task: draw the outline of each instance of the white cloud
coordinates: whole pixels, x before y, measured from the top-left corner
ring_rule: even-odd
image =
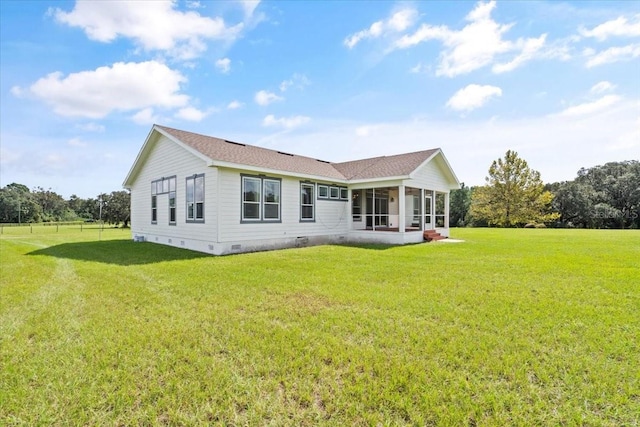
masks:
[[[543,34],[538,38],[530,38],[525,40],[519,39],[516,43],[521,52],[517,56],[507,63],[502,63],[494,64],[491,70],[495,73],[500,73],[512,71],[524,63],[536,57],[541,49],[545,44],[547,34]]]
[[[498,97],[502,95],[502,91],[499,87],[487,85],[470,84],[456,92],[448,101],[446,105],[450,108],[457,111],[469,111],[481,107],[493,97]]]
[[[513,70],[524,63],[538,56],[545,43],[546,35],[542,35],[537,38],[519,38],[515,42],[503,39],[503,35],[510,30],[514,24],[500,24],[491,19],[491,13],[496,5],[495,1],[485,3],[479,2],[465,18],[469,23],[459,31],[453,30],[444,25],[436,26],[424,24],[412,34],[401,37],[394,44],[393,49],[405,49],[430,40],[438,40],[443,44],[444,48],[440,55],[436,75],[451,77],[467,73],[488,65],[495,61],[497,56],[509,53],[516,53],[515,57],[509,61],[495,65],[493,72],[497,73]]]
[[[59,72],[54,72],[40,79],[29,87],[30,92],[52,106],[56,113],[65,116],[75,116],[93,118],[102,118],[114,111],[126,111],[143,109],[149,107],[173,108],[186,106],[189,100],[188,96],[180,93],[180,85],[187,80],[182,74],[155,60],[139,63],[116,63],[111,66],[100,67],[95,70],[72,73],[65,77]]]
[[[420,63],[419,63],[417,64],[409,70],[412,73],[419,73],[427,71],[431,68]]]
[[[183,12],[176,9],[176,1],[101,1],[77,0],[72,11],[67,12],[57,8],[51,12],[58,22],[83,29],[89,39],[109,44],[119,37],[131,38],[136,45],[146,51],[162,51],[177,59],[188,60],[201,55],[206,49],[206,40],[235,40],[243,28],[243,23],[228,27],[221,17],[206,17],[193,10]]]
[[[105,126],[91,122],[89,123],[83,124],[79,124],[75,126],[78,129],[89,132],[100,132],[100,133],[105,131]]]
[[[229,103],[226,108],[230,110],[238,109],[242,107],[244,105],[242,102],[235,100]]]
[[[378,38],[384,35],[392,33],[396,33],[404,31],[413,25],[417,16],[417,11],[411,8],[405,8],[394,13],[387,19],[374,22],[369,28],[362,30],[351,35],[346,38],[343,43],[350,49],[354,48],[359,42],[365,39],[369,39]]]
[[[557,114],[560,116],[585,116],[605,110],[620,101],[622,97],[615,95],[605,95],[597,100],[570,107]]]
[[[621,16],[614,20],[611,20],[597,26],[590,30],[582,28],[578,32],[585,37],[593,37],[600,41],[603,41],[610,37],[636,37],[640,36],[640,13],[634,16],[636,22],[629,22],[626,17]]]
[[[605,92],[610,91],[616,88],[616,85],[615,85],[608,81],[601,81],[596,84],[590,89],[590,93],[595,94],[599,94]]]
[[[137,124],[142,125],[149,125],[157,123],[160,121],[158,116],[154,114],[153,108],[148,107],[138,112],[130,118]]]
[[[277,101],[281,101],[285,98],[279,96],[274,93],[263,90],[259,90],[255,95],[254,100],[258,105],[265,106]]]
[[[246,16],[248,18],[253,16],[256,8],[260,5],[260,0],[239,0],[245,14],[245,18]]]
[[[263,126],[267,126],[269,127],[274,126],[281,127],[287,129],[292,129],[298,127],[307,123],[311,120],[309,117],[300,115],[296,116],[285,117],[277,118],[273,115],[267,115],[263,120]]]
[[[221,72],[225,74],[229,73],[231,69],[231,60],[228,58],[220,58],[222,59],[218,59],[215,63],[215,67]]]
[[[589,48],[584,50],[584,55],[589,58],[585,64],[588,69],[596,66],[623,61],[628,61],[638,57],[640,57],[640,43],[636,43],[621,47],[612,47],[597,53],[593,49]]]
[[[610,109],[600,111],[588,116],[547,116],[508,118],[453,120],[435,120],[422,117],[390,122],[360,122],[341,119],[329,120],[314,118],[307,126],[297,129],[295,133],[280,132],[261,139],[260,135],[249,136],[243,140],[261,141],[261,145],[287,152],[338,162],[384,155],[389,155],[441,147],[459,179],[469,185],[482,185],[492,161],[503,156],[508,149],[516,150],[534,169],[540,171],[545,182],[552,182],[574,179],[578,169],[626,159],[637,159],[640,146],[638,114],[639,100],[622,100]]]
[[[68,141],[68,145],[75,147],[86,147],[87,145],[87,143],[82,141],[80,138],[73,138]]]
[[[175,117],[184,120],[198,122],[208,115],[208,112],[204,112],[196,108],[192,107],[186,107],[179,110],[175,115]]]
[[[21,87],[17,86],[13,86],[10,90],[10,93],[16,97],[20,98],[24,96],[24,91]]]
[[[378,127],[377,125],[364,125],[356,128],[355,132],[358,137],[368,137],[375,133]]]
[[[299,89],[303,89],[304,87],[309,85],[310,83],[309,79],[304,74],[294,73],[292,77],[289,79],[281,82],[279,87],[281,92],[285,92],[289,87],[295,87]]]

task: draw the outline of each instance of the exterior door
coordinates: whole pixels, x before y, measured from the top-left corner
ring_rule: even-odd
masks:
[[[432,210],[432,198],[430,195],[425,197],[425,217],[424,215],[425,221],[425,225],[424,229],[426,230],[430,230],[434,228]]]

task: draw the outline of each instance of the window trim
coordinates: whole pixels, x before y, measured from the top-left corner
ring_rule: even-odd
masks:
[[[156,194],[152,194],[151,199],[151,224],[157,224],[157,196]]]
[[[176,198],[177,196],[177,192],[175,191],[169,191],[168,196],[169,221],[169,225],[173,226],[177,225],[177,202]],[[173,222],[172,219],[172,212],[173,214]],[[173,207],[172,204],[172,199],[173,201]]]
[[[281,221],[281,206],[282,186],[281,180],[273,178],[265,177],[262,180],[262,201],[261,199],[262,207],[262,222],[277,222]],[[277,202],[270,202],[266,201],[266,184],[270,182],[273,183],[277,183],[278,187]],[[277,204],[277,218],[266,218],[267,205],[272,206]]]
[[[240,223],[250,224],[253,223],[282,223],[282,179],[263,175],[241,174],[240,197]],[[259,181],[260,194],[258,196],[259,201],[245,201],[244,197],[245,193],[245,180]],[[278,187],[277,202],[269,202],[265,201],[265,184],[269,182],[277,183]],[[245,218],[245,203],[256,204],[258,205],[258,218]],[[277,205],[277,210],[278,214],[277,218],[265,218],[265,205]]]
[[[185,223],[205,223],[205,173],[195,174],[185,177]],[[196,183],[199,178],[203,179],[202,180],[202,199],[197,201],[196,194]],[[193,182],[193,200],[194,201],[190,202],[189,197],[189,193],[188,189],[190,180],[194,181]],[[189,217],[189,204],[193,202],[193,217]],[[201,218],[198,217],[198,204],[202,204],[202,214]]]
[[[316,198],[314,193],[315,193],[316,184],[312,182],[300,182],[300,215],[299,222],[315,222],[315,202]],[[303,195],[302,191],[304,187],[311,187],[311,195],[309,204],[303,204]],[[311,218],[305,218],[303,215],[304,207],[308,207],[311,207]]]
[[[340,187],[336,186],[330,186],[329,191],[330,191],[329,196],[330,199],[333,200],[340,200]],[[333,191],[334,190],[336,190],[336,195],[334,198]]]
[[[329,186],[324,184],[318,184],[317,187],[318,189],[317,194],[318,192],[317,198],[320,199],[328,199],[329,197]],[[322,193],[324,192],[325,194],[323,195]]]
[[[174,193],[174,198],[176,192],[177,178],[176,174],[171,176],[156,179],[151,181],[151,224],[158,224],[158,196],[160,195]],[[168,221],[170,225],[175,225],[175,222]],[[171,216],[171,210],[169,210],[169,221]]]

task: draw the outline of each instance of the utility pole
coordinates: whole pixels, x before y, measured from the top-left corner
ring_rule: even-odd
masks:
[[[102,199],[102,195],[100,195],[99,198],[99,225],[99,240],[101,240],[101,233],[103,228],[102,221],[101,216],[102,218],[102,203],[103,203]]]

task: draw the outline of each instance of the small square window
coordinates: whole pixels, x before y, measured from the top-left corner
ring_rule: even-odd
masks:
[[[328,186],[324,185],[318,185],[318,198],[324,199],[328,198],[329,194],[329,190]]]
[[[340,199],[343,200],[348,200],[348,189],[346,188],[340,188]]]
[[[338,187],[330,187],[330,198],[333,199],[339,199],[340,195],[340,188]]]

